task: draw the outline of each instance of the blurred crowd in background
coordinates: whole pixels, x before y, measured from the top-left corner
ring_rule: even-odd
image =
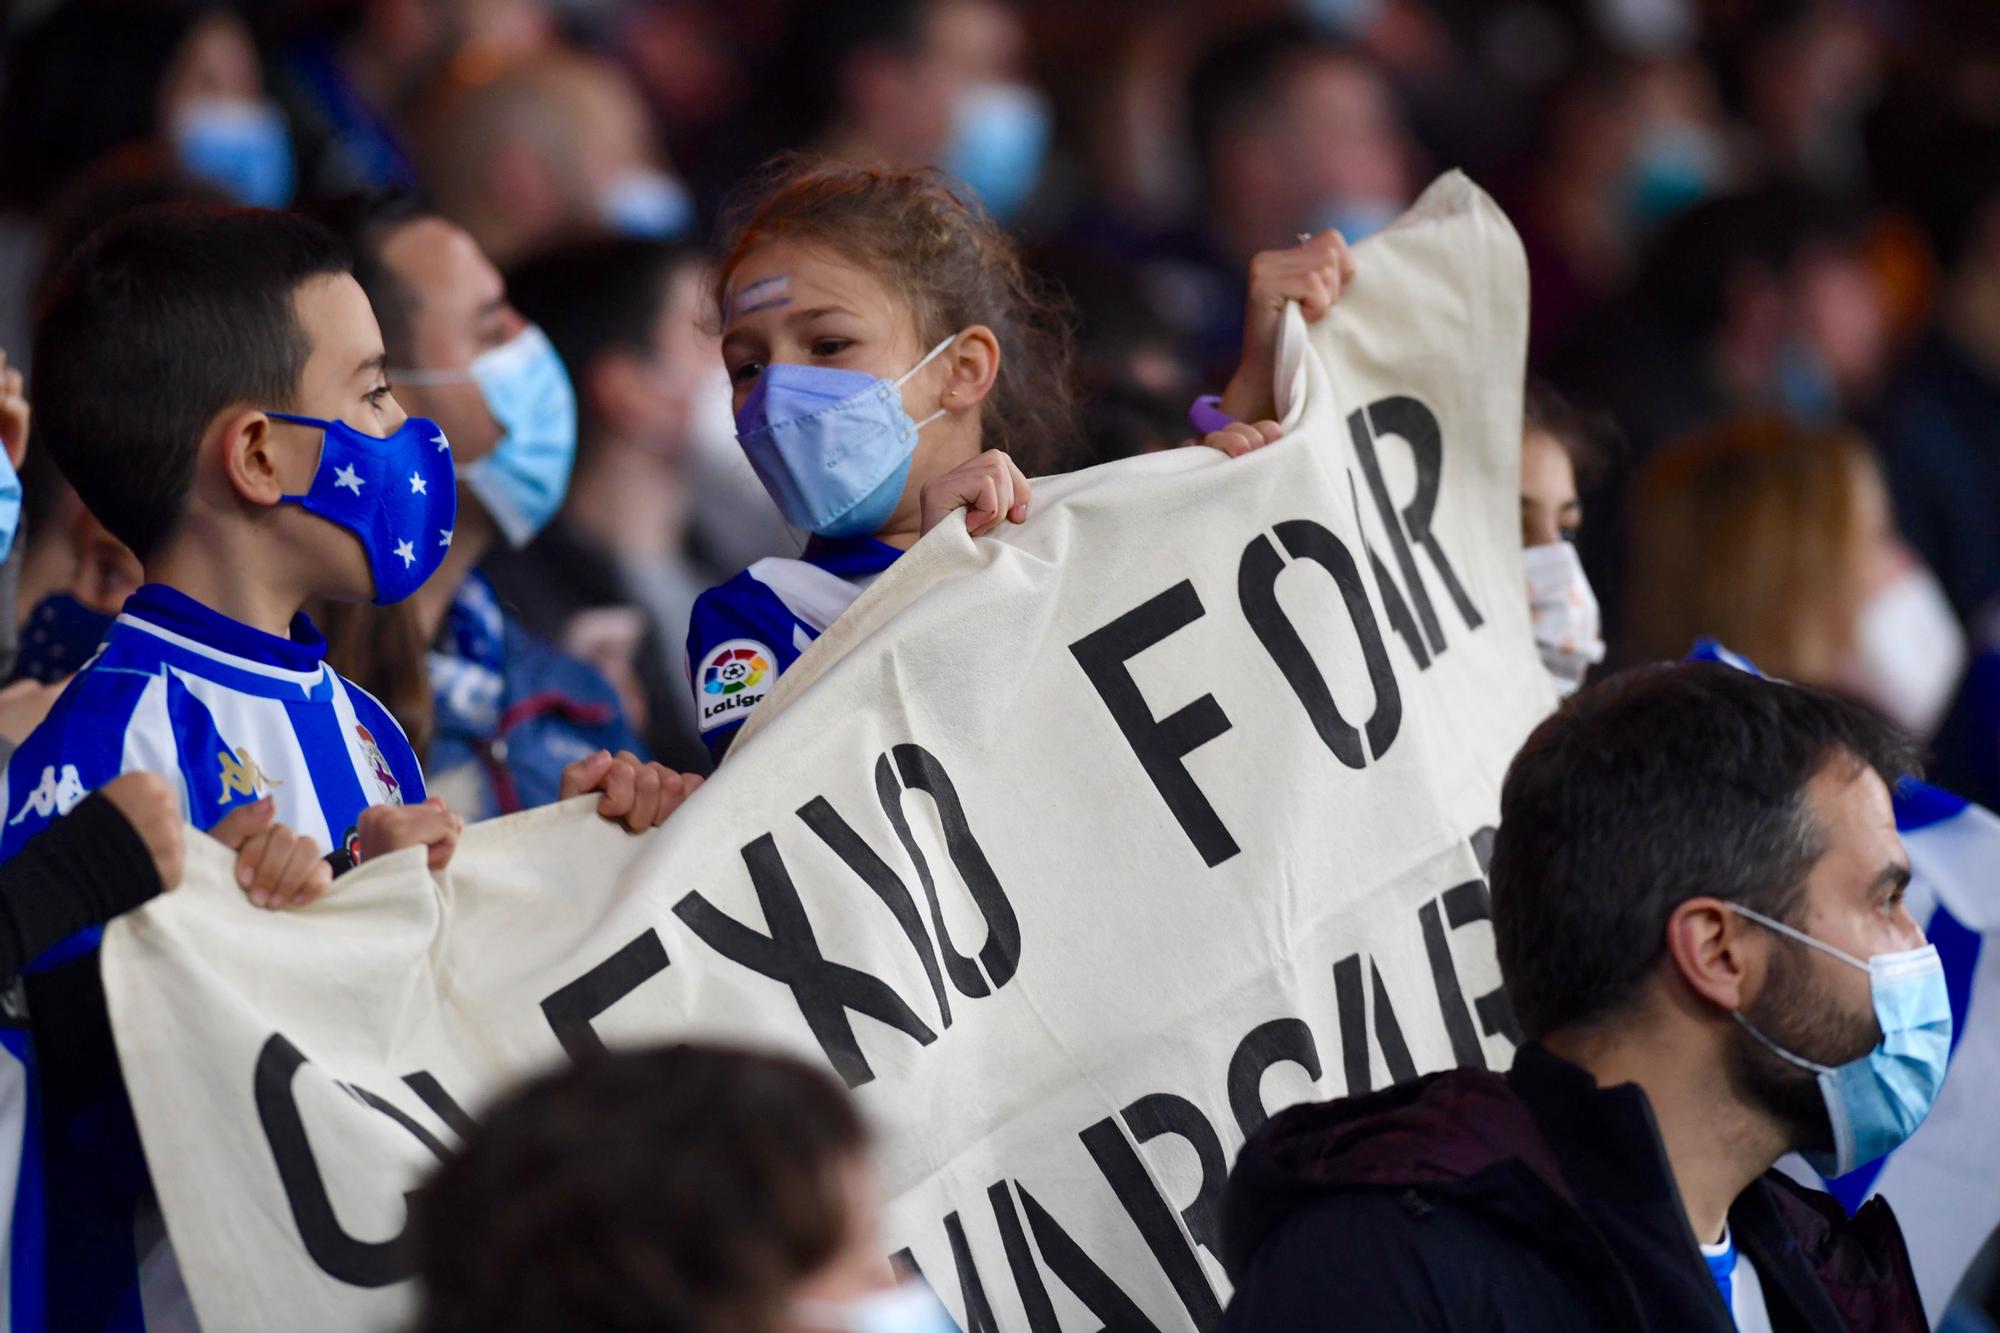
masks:
[[[1023,0],[259,0],[15,0],[0,78],[0,348],[25,363],[37,287],[89,229],[136,206],[174,198],[317,207],[360,190],[415,190],[464,230],[506,276],[513,305],[548,332],[577,386],[582,446],[563,513],[526,551],[501,551],[486,571],[525,626],[602,669],[659,758],[699,770],[680,649],[693,596],[764,553],[797,553],[739,457],[703,279],[708,241],[735,191],[783,150],[948,170],[1019,236],[1037,271],[1065,298],[1078,336],[1087,464],[1181,443],[1191,399],[1222,387],[1239,348],[1249,257],[1329,226],[1360,242],[1389,223],[1438,171],[1462,167],[1503,203],[1527,243],[1533,296],[1530,371],[1568,399],[1559,432],[1584,488],[1555,535],[1576,541],[1605,608],[1612,664],[1683,653],[1695,634],[1717,634],[1770,671],[1883,700],[1936,745],[1939,779],[1990,805],[2000,800],[2000,514],[2000,9],[1986,0],[1209,0]],[[113,611],[135,573],[74,535],[80,512],[51,471],[31,457],[22,606],[64,583]]]

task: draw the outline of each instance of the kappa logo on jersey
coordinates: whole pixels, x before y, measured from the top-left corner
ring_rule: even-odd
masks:
[[[362,747],[364,756],[376,780],[383,803],[393,805],[404,804],[398,781],[391,772],[373,735],[365,725],[357,722],[353,728]]]
[[[227,749],[219,752],[221,787],[218,804],[229,805],[233,794],[253,799],[282,784],[282,780],[270,779],[244,748],[239,747],[233,756]]]
[[[718,645],[703,660],[697,673],[699,684],[699,726],[703,732],[739,720],[747,710],[768,693],[777,675],[772,663],[775,654],[762,643],[737,638]]]
[[[10,827],[19,825],[30,816],[41,819],[69,813],[86,795],[75,765],[63,764],[59,774],[55,766],[45,766],[38,784],[19,810],[8,822]]]

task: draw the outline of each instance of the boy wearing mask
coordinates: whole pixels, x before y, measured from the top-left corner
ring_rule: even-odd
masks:
[[[543,804],[563,795],[570,765],[610,766],[614,753],[630,766],[643,749],[613,687],[592,667],[528,633],[506,609],[478,566],[495,550],[522,548],[554,520],[568,490],[577,447],[578,411],[569,375],[550,339],[515,309],[499,272],[466,230],[400,196],[359,196],[332,206],[322,217],[355,253],[357,279],[379,313],[397,391],[411,408],[437,421],[452,441],[461,483],[458,527],[436,575],[412,598],[403,618],[364,607],[336,608],[333,658],[369,687],[381,690],[411,729],[427,731],[428,770],[456,807],[476,819]],[[641,783],[666,770],[650,764],[633,768]]]
[[[435,422],[407,416],[390,392],[380,331],[339,240],[313,222],[279,213],[181,208],[145,212],[99,237],[73,260],[49,297],[36,340],[38,418],[47,450],[88,508],[142,562],[148,582],[129,599],[101,649],[6,769],[0,860],[120,771],[155,771],[177,786],[184,817],[202,829],[249,805],[261,822],[240,848],[237,878],[259,907],[310,903],[346,865],[403,847],[428,846],[433,869],[449,861],[461,821],[428,795],[416,755],[385,708],[325,665],[325,641],[301,609],[311,600],[397,602],[411,596],[439,566],[452,546],[457,506],[451,443]],[[179,1287],[108,1038],[93,929],[45,953],[27,976],[41,1057],[47,1183],[46,1236],[15,1235],[11,1250],[17,1270],[44,1251],[48,1326],[72,1329],[144,1326],[144,1312],[170,1308]],[[565,794],[604,789],[606,813],[658,822],[686,792],[677,775],[596,755],[573,768]],[[635,812],[629,793],[651,792]]]

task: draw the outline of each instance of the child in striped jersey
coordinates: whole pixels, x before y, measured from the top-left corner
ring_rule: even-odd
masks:
[[[169,208],[139,214],[98,237],[71,261],[47,301],[36,341],[36,407],[44,446],[93,515],[141,560],[148,582],[129,599],[96,655],[10,762],[0,789],[0,858],[8,857],[91,790],[126,770],[154,771],[174,785],[185,818],[206,830],[244,806],[237,878],[257,906],[301,906],[347,864],[401,848],[427,846],[433,868],[449,860],[461,823],[427,792],[416,756],[390,713],[324,664],[325,641],[300,609],[311,599],[398,601],[415,592],[451,549],[457,488],[449,442],[433,421],[407,417],[389,391],[381,332],[344,249],[324,228],[290,214]],[[17,1202],[11,1249],[14,1327],[132,1328],[174,1298],[179,1276],[163,1239],[141,1254],[151,1191],[105,1027],[95,965],[98,930],[86,930],[44,954],[26,976],[50,1130],[44,1135],[45,1213]],[[603,791],[600,810],[635,828],[657,825],[691,789],[677,773],[600,753],[570,766],[562,794]]]

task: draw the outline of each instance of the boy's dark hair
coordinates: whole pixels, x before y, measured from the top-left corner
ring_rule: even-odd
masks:
[[[579,408],[587,417],[592,410],[585,384],[591,367],[603,353],[616,349],[646,356],[652,352],[655,332],[667,294],[668,280],[677,266],[698,259],[698,252],[689,246],[635,237],[611,237],[570,243],[530,258],[506,277],[510,301],[522,315],[542,328],[577,383]]]
[[[561,1329],[587,1333],[695,1329],[746,1333],[775,1326],[791,1286],[829,1260],[849,1237],[842,1168],[865,1148],[864,1130],[845,1090],[829,1076],[790,1058],[693,1045],[598,1056],[532,1082],[489,1111],[457,1157],[444,1165],[416,1199],[413,1217],[424,1333],[481,1333],[496,1328]]]
[[[297,319],[293,295],[308,279],[351,271],[348,256],[331,233],[302,217],[273,211],[179,205],[141,211],[89,240],[53,283],[38,324],[33,358],[37,437],[90,511],[143,561],[167,542],[185,513],[201,437],[217,414],[237,405],[279,410],[292,408],[311,346]]]
[[[1666,921],[1684,900],[1705,895],[1742,903],[1782,921],[1796,908],[1806,876],[1825,850],[1824,836],[1807,802],[1805,787],[1830,762],[1870,767],[1891,787],[1917,765],[1909,738],[1865,709],[1818,689],[1777,683],[1718,663],[1683,663],[1634,669],[1583,692],[1535,730],[1513,762],[1502,789],[1500,826],[1490,868],[1494,928],[1505,992],[1527,1039],[1608,1017],[1636,996],[1664,949]]]
[[[311,216],[336,236],[351,254],[353,275],[369,299],[381,329],[391,365],[408,362],[410,354],[411,322],[416,299],[406,283],[385,264],[380,253],[389,235],[403,226],[438,214],[421,196],[407,190],[357,192],[339,197],[309,211]]]

